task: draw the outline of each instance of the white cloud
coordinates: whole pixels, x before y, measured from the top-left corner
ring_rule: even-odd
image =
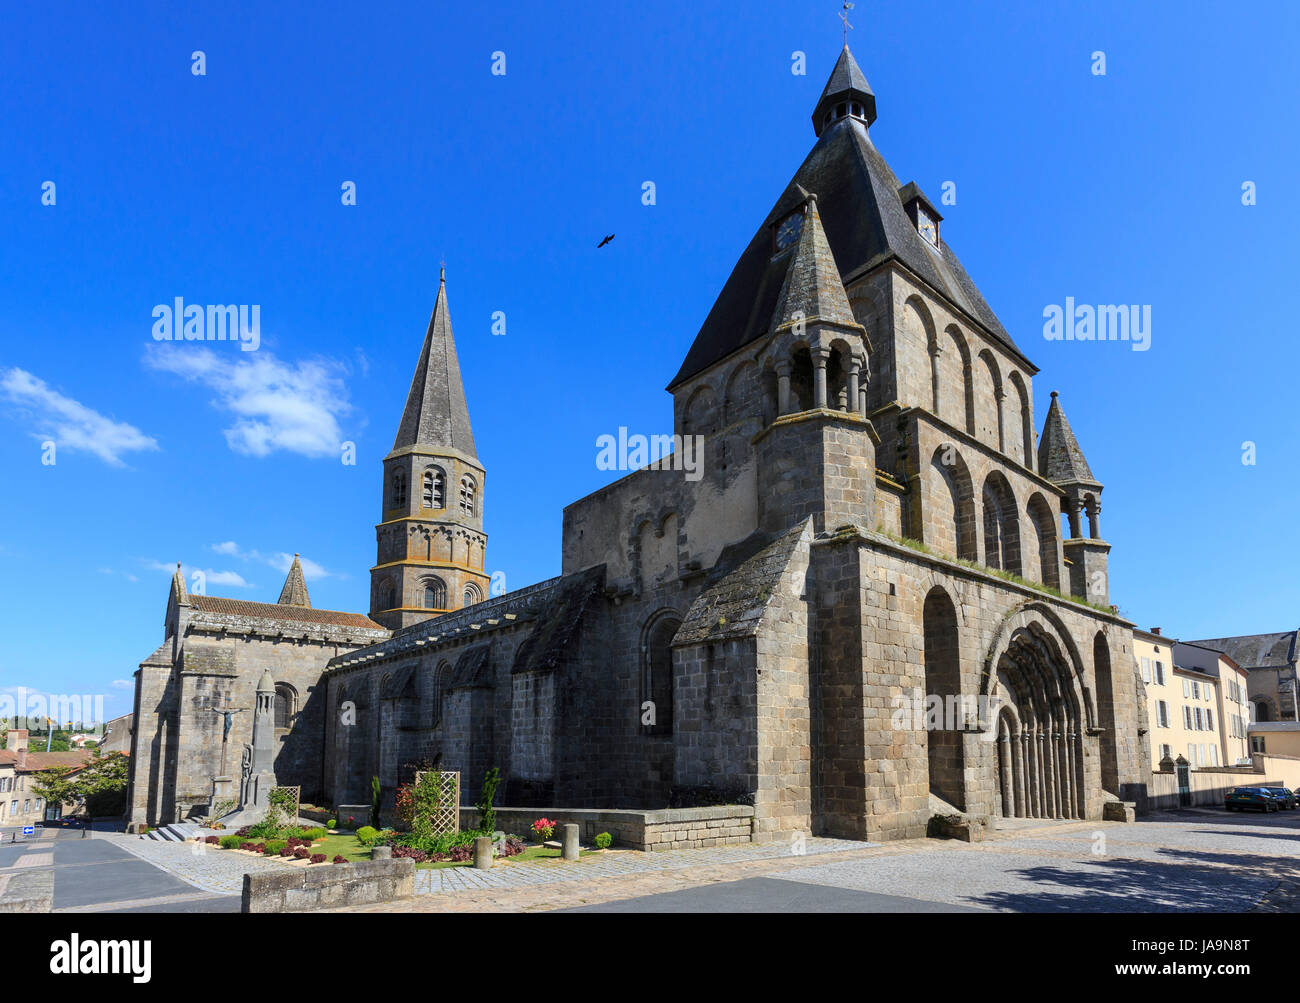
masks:
[[[134,688],[134,684],[132,681],[124,679],[117,679],[112,681],[111,685],[113,688],[122,689]]]
[[[219,570],[208,568],[201,568],[183,564],[181,570],[188,588],[194,588],[194,576],[197,571],[203,575],[205,589],[214,585],[250,589],[257,587],[234,570]],[[175,573],[176,564],[153,560],[146,560],[145,565],[155,571],[166,572],[169,576]]]
[[[210,549],[215,553],[236,557],[242,560],[259,562],[286,574],[291,566],[294,555],[286,552],[278,552],[270,554],[263,554],[255,549],[245,551],[234,541],[228,541],[211,545]],[[308,558],[298,556],[306,580],[310,581],[328,578],[341,578],[346,576],[332,572]]]
[[[223,431],[232,451],[261,458],[281,450],[313,458],[338,458],[343,437],[337,420],[351,411],[344,380],[347,370],[343,364],[323,358],[287,364],[266,352],[257,352],[255,358],[224,356],[210,349],[170,345],[150,345],[144,360],[148,366],[215,390],[214,406],[235,416],[235,422]]]
[[[157,451],[157,441],[128,423],[115,421],[52,389],[41,379],[22,369],[11,368],[0,372],[0,387],[9,401],[20,409],[30,424],[29,433],[38,440],[52,440],[58,449],[89,452],[112,466],[124,466],[123,454],[139,451]]]

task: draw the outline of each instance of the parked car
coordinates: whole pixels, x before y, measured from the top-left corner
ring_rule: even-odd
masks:
[[[1300,805],[1300,801],[1295,794],[1288,789],[1282,786],[1266,786],[1261,789],[1280,800],[1282,808],[1291,809],[1295,809]]]
[[[1259,787],[1238,787],[1230,790],[1225,794],[1224,805],[1226,810],[1230,811],[1239,810],[1256,809],[1266,812],[1275,812],[1279,810],[1280,800]]]

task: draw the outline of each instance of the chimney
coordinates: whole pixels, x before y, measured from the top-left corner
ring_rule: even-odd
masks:
[[[1162,634],[1162,627],[1150,627],[1150,633],[1159,636]]]
[[[16,769],[25,769],[28,755],[28,751],[25,744],[22,747],[16,750]]]
[[[17,752],[28,748],[29,731],[26,729],[12,729],[8,731],[7,743],[7,747],[9,751]]]

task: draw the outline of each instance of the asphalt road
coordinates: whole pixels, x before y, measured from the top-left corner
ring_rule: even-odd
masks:
[[[240,902],[238,896],[219,896],[197,888],[106,841],[83,836],[81,829],[37,829],[35,836],[24,839],[19,829],[0,829],[0,875],[47,868],[54,873],[54,911],[130,912],[239,912]]]

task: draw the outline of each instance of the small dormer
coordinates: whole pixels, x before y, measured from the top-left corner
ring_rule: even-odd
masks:
[[[915,182],[910,182],[899,190],[899,196],[910,220],[920,236],[935,249],[941,248],[940,224],[943,217],[920,189]]]

